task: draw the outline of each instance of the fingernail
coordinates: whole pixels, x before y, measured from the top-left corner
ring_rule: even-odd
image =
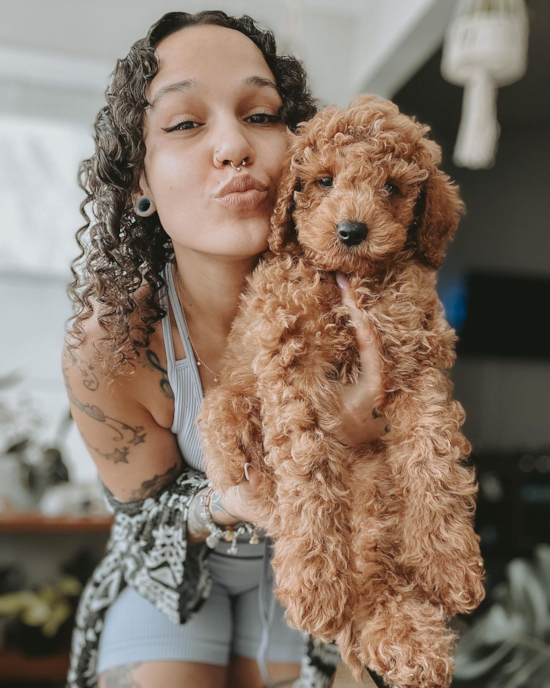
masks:
[[[246,462],[244,466],[244,471],[245,477],[247,481],[251,481],[250,480],[248,473],[248,467],[251,466],[251,463]]]
[[[337,270],[335,279],[339,288],[345,291],[349,288],[349,281],[345,275],[339,271],[338,272]]]

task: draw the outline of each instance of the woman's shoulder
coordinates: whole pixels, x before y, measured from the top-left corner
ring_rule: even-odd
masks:
[[[149,336],[148,346],[136,349],[136,359],[126,364],[114,375],[102,365],[100,340],[104,339],[107,333],[100,321],[101,310],[97,301],[92,300],[93,311],[89,318],[82,323],[83,338],[76,348],[69,351],[67,338],[64,343],[63,352],[64,369],[69,364],[78,366],[82,372],[87,370],[92,385],[102,384],[116,389],[116,393],[120,399],[139,404],[149,411],[159,425],[170,428],[173,420],[174,406],[174,396],[168,379],[167,362],[162,323],[162,318],[151,324],[152,331]],[[151,288],[148,284],[143,284],[135,293],[134,298],[138,306],[128,317],[128,324],[131,330],[141,323],[142,306],[150,296]]]
[[[139,352],[139,356],[132,361],[132,371],[113,377],[101,363],[101,347],[97,348],[97,343],[105,334],[98,315],[93,315],[87,320],[84,336],[80,345],[70,351],[65,343],[63,350],[63,374],[74,421],[96,465],[102,481],[112,494],[123,501],[132,501],[150,495],[153,488],[167,480],[173,480],[181,467],[181,452],[172,429],[174,401],[163,393],[159,385],[162,352],[154,335],[149,346]],[[156,366],[146,365],[146,360],[153,360]]]

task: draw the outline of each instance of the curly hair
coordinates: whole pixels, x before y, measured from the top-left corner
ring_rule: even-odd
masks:
[[[143,115],[148,102],[144,91],[159,69],[155,48],[163,38],[186,27],[201,25],[216,25],[236,30],[246,35],[261,51],[274,76],[283,104],[279,115],[289,129],[295,132],[299,123],[312,117],[317,112],[317,105],[307,85],[306,74],[301,62],[291,56],[277,54],[274,33],[260,28],[247,14],[237,19],[220,11],[204,11],[199,13],[169,12],[150,28],[145,38],[135,41],[125,59],[118,59],[105,95],[107,103],[99,112],[94,123],[95,153],[79,165],[78,182],[86,196],[79,209],[86,222],[75,235],[81,253],[71,262],[72,279],[67,288],[73,309],[65,340],[68,353],[72,355],[85,339],[84,323],[94,314],[93,301],[98,305],[97,322],[106,335],[95,341],[102,368],[113,378],[123,373],[127,362],[134,369],[133,361],[139,356],[139,350],[148,347],[155,325],[167,312],[157,303],[156,294],[165,284],[161,272],[174,253],[171,239],[164,230],[156,213],[146,218],[138,216],[133,209],[132,195],[139,192],[138,182],[144,167]],[[92,220],[85,209],[91,202]],[[150,286],[135,294],[145,283]]]

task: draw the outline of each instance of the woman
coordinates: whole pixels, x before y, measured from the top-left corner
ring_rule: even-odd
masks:
[[[95,216],[77,234],[84,264],[68,290],[76,306],[76,317],[63,349],[63,369],[74,419],[96,465],[117,519],[107,553],[82,596],[73,646],[70,685],[99,686],[183,686],[251,688],[298,677],[306,637],[285,624],[283,607],[274,599],[267,539],[248,504],[259,477],[251,470],[241,484],[223,494],[209,493],[194,419],[204,392],[216,383],[227,338],[246,279],[266,249],[269,222],[291,130],[316,112],[302,67],[294,58],[276,56],[273,34],[261,31],[248,16],[237,19],[220,12],[168,13],[117,63],[104,107],[95,122],[96,153],[82,165],[81,180]],[[344,298],[355,319],[363,372],[359,383],[343,390],[341,440],[350,445],[373,441],[383,431],[384,420],[371,418],[379,388],[379,360],[370,344],[370,334],[345,289],[345,276],[338,275]],[[204,544],[213,522],[224,527],[245,522],[259,526],[260,544],[239,538],[237,557],[229,554],[229,543],[219,539],[212,551]]]

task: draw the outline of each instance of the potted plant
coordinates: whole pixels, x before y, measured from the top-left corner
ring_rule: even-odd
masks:
[[[457,647],[457,661],[453,685],[483,686],[483,688],[550,688],[550,544],[540,544],[535,548],[533,561],[516,558],[506,566],[506,581],[496,586],[491,593],[492,604],[483,616],[479,617],[462,635]]]

